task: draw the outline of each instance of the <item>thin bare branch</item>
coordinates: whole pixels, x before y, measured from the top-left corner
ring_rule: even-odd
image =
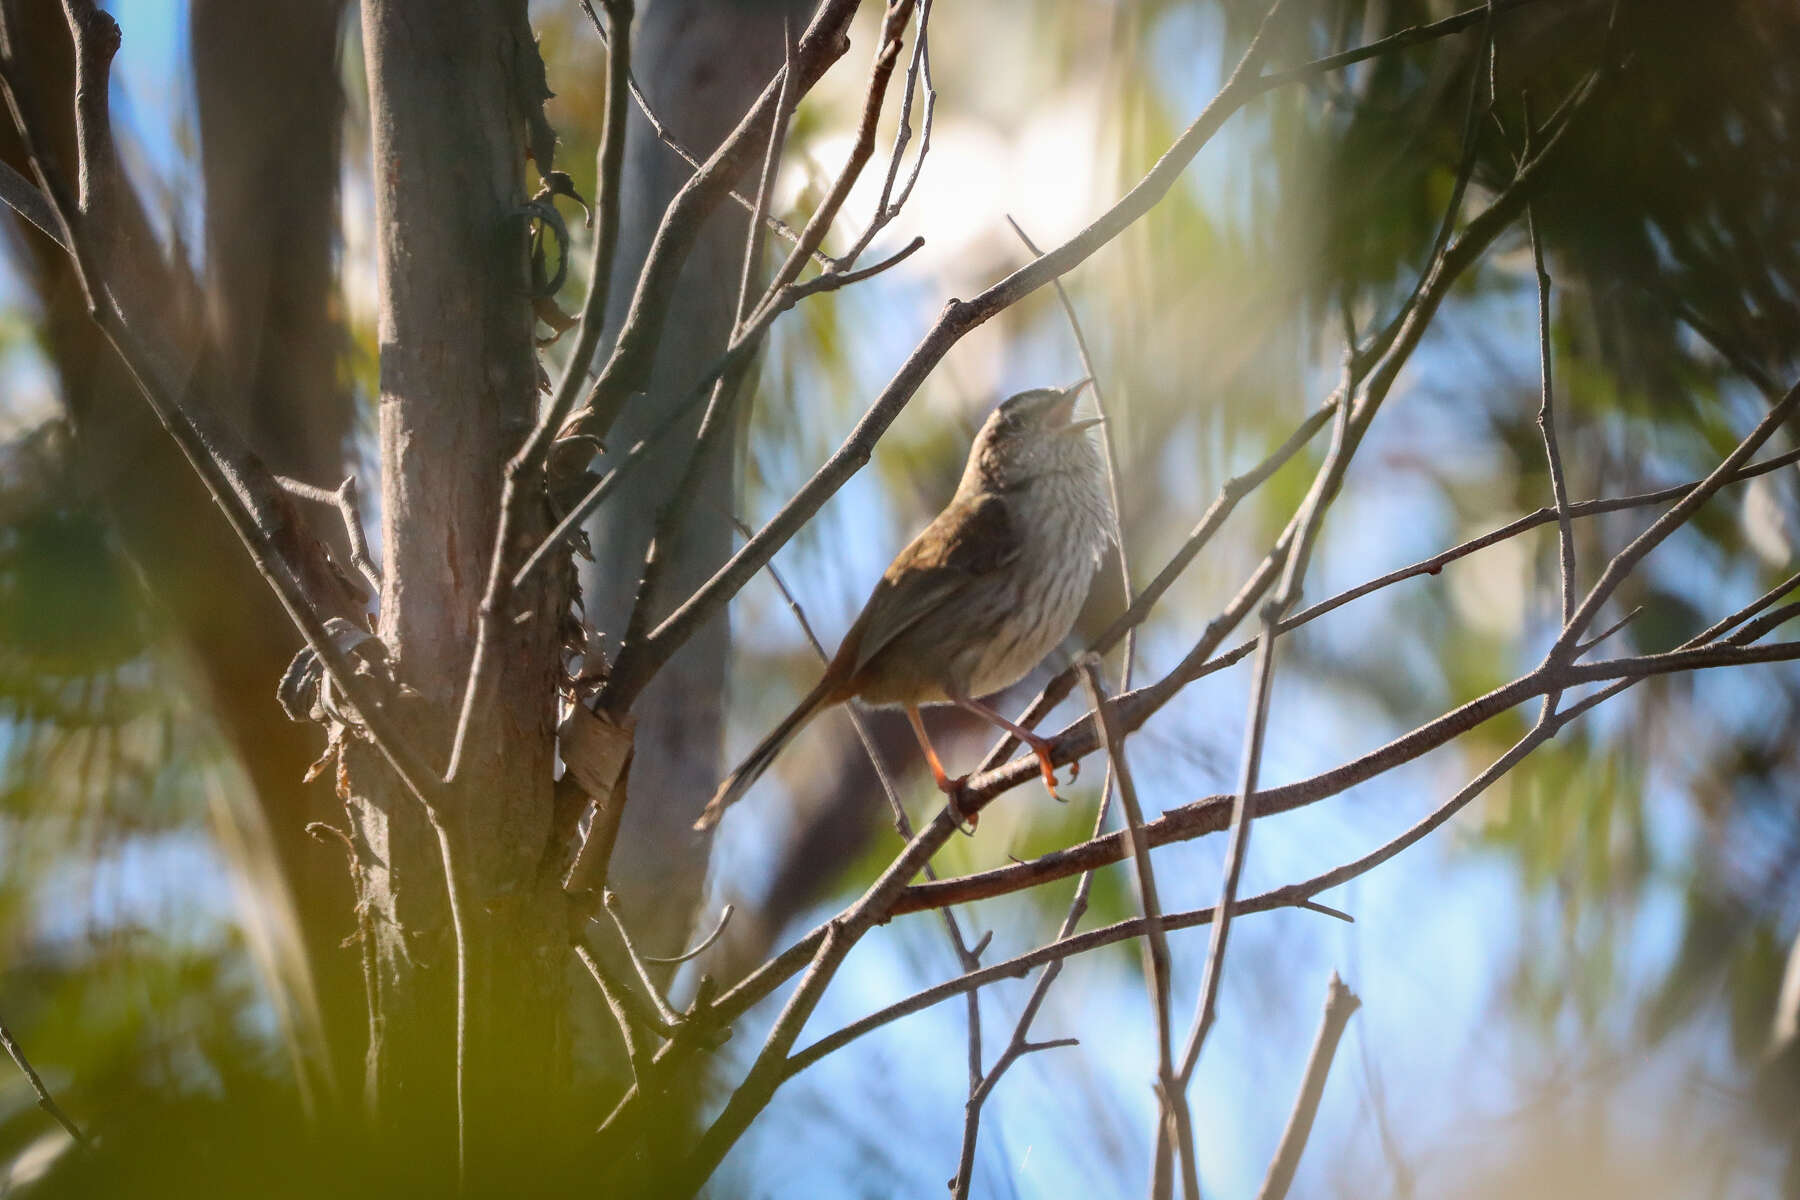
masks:
[[[61,1126],[78,1145],[85,1149],[91,1149],[92,1145],[81,1129],[58,1103],[28,1059],[16,1038],[4,1022],[0,1020],[0,1044],[28,1081],[37,1099],[38,1106]]]
[[[659,1011],[640,997],[623,981],[614,976],[587,946],[577,942],[574,948],[577,956],[594,979],[618,1022],[632,1060],[634,1076],[642,1071],[642,1030],[647,1029],[666,1039],[674,1037],[678,1028],[663,1019]]]
[[[1745,463],[1800,406],[1800,382],[1795,383],[1758,424],[1708,476],[1614,556],[1573,615],[1549,653],[1549,658],[1561,661],[1570,658],[1580,637],[1602,606],[1628,574],[1654,548],[1687,521],[1697,509],[1728,483]]]
[[[702,161],[694,152],[678,139],[652,108],[635,76],[631,74],[627,79],[630,96],[660,142],[669,148],[691,168],[697,171],[702,168]],[[798,241],[799,233],[778,217],[765,213],[763,220],[766,228],[791,243]],[[591,0],[576,0],[605,46],[610,44],[609,34],[593,8]],[[733,187],[728,193],[729,198],[748,213],[756,211],[754,202]],[[822,267],[830,268],[834,262],[823,254],[814,254],[815,261]]]
[[[645,384],[684,265],[703,224],[765,144],[788,70],[784,67],[777,72],[732,131],[676,193],[663,213],[611,352],[582,403],[563,426],[559,436],[565,441],[588,443],[603,441],[626,401]],[[856,0],[824,0],[796,46],[793,94],[797,102],[848,48],[848,26],[857,6]]]
[[[1542,243],[1535,217],[1535,205],[1527,204],[1526,223],[1531,245],[1537,287],[1540,372],[1540,404],[1537,419],[1544,445],[1558,527],[1561,617],[1565,624],[1574,618],[1576,607],[1576,562],[1566,480],[1556,432],[1551,340],[1551,279],[1546,269]]]
[[[66,252],[70,248],[58,223],[55,210],[42,191],[8,164],[0,162],[0,202],[11,208],[29,223],[63,247]]]
[[[1298,598],[1313,544],[1331,499],[1337,494],[1355,448],[1349,437],[1349,419],[1358,387],[1354,330],[1350,328],[1347,300],[1345,306],[1346,344],[1343,381],[1338,390],[1348,401],[1339,407],[1330,448],[1296,516],[1298,532],[1285,561],[1279,586],[1261,610],[1262,628],[1251,692],[1240,783],[1233,806],[1219,899],[1194,1017],[1182,1056],[1178,1083],[1184,1090],[1190,1082],[1214,1018],[1236,895],[1254,818],[1263,745],[1270,711],[1279,621]]]
[[[1089,655],[1081,661],[1080,668],[1103,745],[1117,781],[1133,858],[1135,879],[1146,930],[1143,947],[1145,981],[1150,993],[1158,1056],[1154,1089],[1159,1105],[1163,1127],[1156,1140],[1158,1146],[1170,1138],[1179,1151],[1186,1200],[1200,1200],[1186,1097],[1174,1070],[1170,1004],[1170,955],[1147,842],[1143,835],[1144,819],[1124,753],[1123,735],[1116,729],[1097,669],[1098,658]],[[1162,1200],[1172,1193],[1165,1171],[1152,1170],[1152,1196]]]
[[[1644,611],[1644,605],[1638,605],[1599,633],[1579,644],[1574,657],[1580,658],[1589,650],[1601,644],[1626,627]]]
[[[734,912],[734,905],[724,904],[714,928],[691,948],[672,956],[664,957],[648,955],[641,955],[641,961],[648,964],[663,965],[674,965],[693,960],[708,950],[723,934]]]
[[[641,985],[648,994],[663,1025],[672,1029],[681,1023],[681,1018],[667,1002],[657,987],[644,959],[639,953],[620,911],[617,895],[607,889],[602,895],[603,906],[609,916],[627,957]]]
[[[334,507],[339,513],[344,525],[350,549],[351,563],[371,586],[371,596],[379,596],[382,584],[380,571],[372,558],[360,511],[360,504],[354,475],[347,476],[335,492],[277,474],[273,479],[284,490],[295,496],[309,501]]]
[[[876,128],[902,43],[906,24],[917,0],[890,0],[879,36],[859,124],[847,161],[802,231],[801,237],[774,275],[758,307],[772,303],[779,293],[798,278],[808,256],[820,247],[874,150]]]
[[[1277,1149],[1258,1194],[1258,1200],[1284,1200],[1309,1137],[1338,1044],[1348,1020],[1360,1005],[1360,999],[1345,985],[1334,970],[1329,980],[1321,1018],[1302,1082]]]
[[[899,114],[898,126],[881,192],[869,225],[850,250],[832,262],[839,268],[851,267],[866,250],[877,234],[901,212],[921,174],[929,150],[936,109],[937,94],[931,78],[928,34],[932,0],[918,0],[913,52],[906,74]],[[920,144],[907,179],[895,198],[895,186],[906,149],[912,137],[911,113],[921,78],[926,89],[920,131]]]

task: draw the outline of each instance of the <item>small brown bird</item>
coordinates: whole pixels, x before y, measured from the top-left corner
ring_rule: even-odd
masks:
[[[1016,724],[977,699],[1016,683],[1063,640],[1081,607],[1109,534],[1109,509],[1102,460],[1087,431],[1098,419],[1073,420],[1073,409],[1086,379],[1067,388],[1029,390],[1003,401],[977,433],[955,495],[945,509],[892,561],[816,686],[719,787],[694,827],[707,830],[757,780],[787,743],[821,710],[854,697],[872,705],[903,705],[939,788],[953,796],[964,780],[948,777],[923,727],[918,710],[922,703],[953,703],[1008,731],[1033,749],[1052,794],[1056,783],[1047,740]]]

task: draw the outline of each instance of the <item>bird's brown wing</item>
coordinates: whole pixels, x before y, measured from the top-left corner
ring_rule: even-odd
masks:
[[[1008,504],[998,494],[982,493],[956,499],[895,557],[844,640],[839,656],[850,655],[847,675],[853,676],[897,637],[973,579],[1007,566],[1021,550]]]

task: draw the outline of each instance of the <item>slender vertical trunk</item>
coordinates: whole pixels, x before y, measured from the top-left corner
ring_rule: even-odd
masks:
[[[504,464],[528,434],[537,400],[524,239],[525,111],[515,84],[524,55],[535,55],[522,1],[447,0],[425,5],[396,0],[365,0],[362,10],[373,138],[380,286],[381,410],[384,578],[380,627],[404,681],[419,692],[418,744],[430,761],[443,761],[476,635],[479,605],[497,525]],[[566,912],[552,851],[552,761],[560,618],[549,578],[500,620],[499,685],[475,724],[457,784],[440,808],[459,880],[466,974],[462,1119],[472,1182],[526,1160],[563,1130]],[[374,1032],[367,1079],[385,1128],[440,1150],[455,1097],[456,958],[435,837],[419,806],[366,752],[349,759],[350,803],[361,839],[360,886]]]
[[[340,366],[347,341],[333,302],[343,97],[337,61],[343,6],[334,0],[276,0],[253,8],[228,0],[193,0],[189,22],[205,201],[204,324],[211,394],[273,470],[319,485],[334,487],[342,477],[354,409]],[[242,699],[220,697],[219,711],[255,784],[263,827],[226,840],[230,846],[268,846],[272,863],[238,862],[239,874],[269,891],[283,884],[292,904],[261,903],[257,909],[289,918],[290,945],[273,936],[260,950],[307,1064],[324,1077],[318,1091],[328,1106],[339,1087],[353,1088],[363,1045],[363,989],[355,950],[344,945],[351,895],[344,855],[305,833],[313,820],[341,824],[327,781],[303,784],[305,764],[316,751],[317,730],[287,721],[263,683]],[[253,665],[266,680],[298,641],[278,617],[271,617],[268,651]],[[348,541],[331,513],[316,510],[314,528],[346,565]],[[207,578],[234,571],[258,588],[238,545],[227,544],[226,559]],[[216,653],[203,636],[193,640],[200,654]]]
[[[686,936],[704,875],[709,841],[691,827],[721,774],[719,760],[729,626],[723,616],[707,625],[671,660],[633,706],[638,720],[630,786],[634,800],[626,811],[619,842],[633,852],[614,856],[611,882],[624,898],[634,925],[650,945],[673,946]],[[685,147],[703,157],[712,151],[782,64],[784,12],[797,37],[812,6],[793,1],[660,0],[644,7],[634,51],[641,81],[653,109]],[[689,258],[669,315],[646,395],[625,410],[608,441],[627,449],[681,399],[726,344],[734,314],[748,215],[730,201],[714,212]],[[600,630],[615,637],[624,630],[656,515],[681,475],[700,414],[696,410],[683,434],[667,438],[647,469],[605,507],[590,531],[596,556],[582,578],[587,608]],[[666,205],[693,170],[633,112],[622,192],[626,200],[607,317],[609,333],[622,322],[642,264]],[[726,515],[735,505],[735,473],[729,460],[702,482],[703,494],[668,555],[665,610],[697,588],[729,556],[735,534]]]
[[[245,933],[278,998],[277,1009],[299,1048],[301,1092],[321,1099],[361,1052],[362,992],[354,951],[343,948],[351,899],[342,854],[306,835],[307,823],[336,815],[328,784],[301,782],[319,747],[318,730],[289,721],[274,699],[273,684],[301,642],[190,467],[156,423],[83,305],[64,251],[34,231],[21,234],[18,262],[45,306],[45,345],[57,367],[78,473],[105,511],[204,688],[206,709],[250,778],[248,796],[233,788],[214,819],[232,826],[219,841],[240,879],[261,891]],[[188,402],[219,406],[277,470],[335,484],[351,410],[336,377],[340,338],[330,314],[338,139],[337,3],[288,0],[240,28],[227,28],[234,5],[196,0],[191,33],[206,190],[207,277],[201,290],[183,260],[168,262],[158,310],[138,315],[191,371]],[[58,4],[12,4],[25,43],[35,47],[25,79],[59,162],[74,163],[72,56],[65,13]],[[148,216],[135,193],[117,197],[128,241],[154,247]],[[9,122],[2,122],[0,159],[29,172]]]

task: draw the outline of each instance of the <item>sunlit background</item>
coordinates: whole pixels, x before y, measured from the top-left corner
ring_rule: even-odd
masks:
[[[1440,833],[1324,899],[1356,923],[1295,909],[1242,918],[1191,1100],[1203,1183],[1217,1197],[1254,1194],[1287,1116],[1333,969],[1360,995],[1295,1186],[1297,1196],[1767,1196],[1800,1186],[1796,1064],[1773,1041],[1782,968],[1800,925],[1796,671],[1778,664],[1648,681],[1567,728]],[[0,1011],[69,1110],[97,1127],[147,1109],[199,1142],[224,1106],[290,1120],[297,1012],[271,959],[280,920],[233,793],[247,784],[186,684],[191,666],[79,483],[56,469],[60,381],[29,275],[0,266],[0,796]],[[1469,33],[1270,94],[1230,121],[1161,206],[1065,279],[1090,345],[1123,472],[1125,555],[1140,586],[1167,560],[1223,483],[1270,451],[1340,378],[1342,297],[1364,331],[1388,320],[1411,289],[1451,190],[1478,36]],[[1627,2],[1631,69],[1581,127],[1537,209],[1549,256],[1563,452],[1575,498],[1621,495],[1703,476],[1763,410],[1761,397],[1681,315],[1697,312],[1786,384],[1800,344],[1793,146],[1800,23],[1778,0],[1700,6]],[[923,234],[925,248],[876,280],[807,302],[777,326],[754,403],[739,516],[757,527],[831,454],[949,297],[967,297],[1028,260],[1009,215],[1042,247],[1071,236],[1137,179],[1216,90],[1261,13],[1235,1],[938,3],[930,30],[938,112],[912,203],[870,251],[876,258]],[[1305,594],[1315,601],[1550,503],[1540,441],[1536,288],[1521,225],[1458,286],[1400,379],[1328,516]],[[1337,610],[1285,641],[1262,779],[1277,785],[1331,768],[1536,665],[1559,625],[1555,528],[1550,526]],[[975,1196],[1138,1196],[1149,1169],[1155,1039],[1135,944],[1072,959],[1032,1030],[1081,1043],[1020,1060],[987,1102]],[[939,1195],[955,1169],[967,1081],[961,1000],[887,1026],[787,1084],[711,1185],[716,1196]],[[855,477],[775,560],[829,650],[890,557],[945,500],[983,414],[1000,396],[1084,373],[1065,315],[1047,289],[962,340]],[[820,720],[725,823],[713,857],[707,915],[728,900],[744,910],[717,953],[677,981],[781,947],[859,893],[899,845],[875,789],[846,833],[816,779],[862,751],[836,712]],[[1792,470],[1729,491],[1653,556],[1607,620],[1644,608],[1613,643],[1621,653],[1671,647],[1794,569]],[[169,244],[202,253],[187,18],[182,0],[118,0],[124,39],[113,94],[131,172]],[[1520,709],[1369,785],[1255,826],[1244,893],[1304,878],[1376,847],[1436,806],[1520,736],[1536,713]],[[1177,663],[1280,531],[1324,454],[1323,437],[1243,506],[1141,630],[1133,678],[1152,681]],[[1156,812],[1236,785],[1249,664],[1193,684],[1126,743],[1145,806]],[[372,220],[360,46],[354,18],[343,31],[342,314],[365,473],[375,385]],[[814,683],[818,660],[766,574],[735,600],[726,758],[735,758]],[[800,1044],[960,969],[935,916],[901,917],[859,945]],[[1004,796],[936,862],[945,875],[990,867],[1086,837],[1103,772],[1095,758],[1058,806],[1034,785]],[[876,14],[866,11],[846,60],[800,107],[776,205],[801,216],[846,155]],[[1539,88],[1541,115],[1596,61],[1594,7],[1549,1],[1500,22],[1496,78]],[[591,191],[602,54],[574,3],[535,2],[567,168]],[[1273,58],[1281,66],[1454,11],[1448,2],[1295,2]],[[960,911],[994,962],[1054,937],[1072,880]],[[24,1082],[0,1067],[0,1150],[23,1182],[61,1146]],[[1166,909],[1213,903],[1224,842],[1213,836],[1156,852]],[[1585,523],[1576,542],[1584,581],[1652,517],[1644,509]],[[1030,979],[981,992],[988,1062],[1010,1035]],[[1172,934],[1177,1023],[1192,1013],[1208,935]],[[1098,878],[1088,926],[1132,915],[1137,902],[1123,864]],[[1467,212],[1507,181],[1506,134],[1489,125]],[[720,1089],[737,1077],[775,1009],[765,1003],[722,1054]],[[880,172],[870,171],[846,208],[849,235],[867,222]],[[1075,641],[1117,612],[1116,588],[1101,585]],[[913,770],[901,779],[916,819],[938,800]],[[948,752],[952,771],[972,769],[987,741],[963,737]]]

